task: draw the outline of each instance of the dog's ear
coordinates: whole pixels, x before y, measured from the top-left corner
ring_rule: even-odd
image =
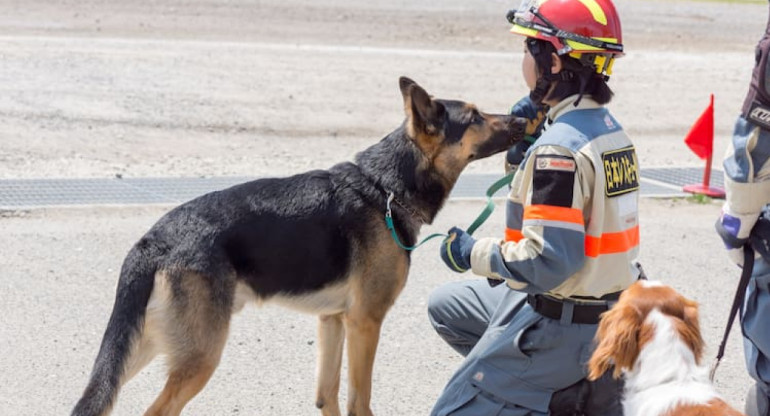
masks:
[[[432,99],[426,91],[414,81],[406,77],[401,77],[399,83],[404,101],[404,107],[407,120],[407,132],[410,137],[417,139],[424,135],[433,136],[438,136],[443,128],[446,111],[444,106],[440,103]]]
[[[413,85],[417,85],[417,83],[411,79],[405,76],[401,76],[399,79],[399,86],[403,96],[406,97],[408,90],[409,87]]]
[[[589,374],[587,379],[594,380],[599,378],[614,365],[613,377],[618,379],[623,369],[631,369],[639,353],[639,340],[642,320],[638,311],[630,305],[618,305],[602,315],[598,330],[595,338],[598,344],[588,363]]]
[[[683,317],[682,321],[677,321],[675,327],[682,340],[691,350],[695,357],[696,363],[700,363],[703,354],[704,346],[704,342],[700,331],[697,302],[685,299]]]

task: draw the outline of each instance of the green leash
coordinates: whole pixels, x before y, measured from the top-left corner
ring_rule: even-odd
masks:
[[[492,184],[486,191],[487,201],[487,205],[472,224],[467,228],[466,232],[470,235],[480,226],[486,221],[494,210],[494,204],[492,200],[494,194],[504,187],[510,184],[515,172],[514,171],[507,174]]]
[[[494,203],[492,199],[495,193],[511,182],[515,172],[511,172],[493,183],[486,191],[487,201],[487,205],[472,224],[468,227],[467,232],[470,236],[480,226],[486,221],[494,210]],[[387,201],[385,218],[387,227],[391,232],[392,237],[398,246],[403,249],[409,251],[414,250],[429,240],[439,237],[447,238],[448,234],[439,233],[435,233],[428,236],[414,246],[405,246],[400,240],[396,232],[393,222],[391,206],[391,202],[395,199],[393,192],[389,192]]]

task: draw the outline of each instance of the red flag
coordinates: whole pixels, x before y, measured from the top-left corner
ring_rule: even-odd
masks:
[[[702,159],[708,159],[712,155],[713,149],[714,125],[714,95],[711,93],[710,104],[693,125],[686,136],[684,141],[693,152]]]

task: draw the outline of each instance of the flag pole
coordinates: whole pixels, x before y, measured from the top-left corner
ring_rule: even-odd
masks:
[[[702,135],[700,140],[708,140],[709,149],[706,158],[706,164],[702,184],[693,184],[683,186],[683,191],[695,194],[702,194],[710,197],[721,198],[725,198],[725,191],[720,188],[710,186],[710,178],[712,169],[713,151],[713,115],[714,95],[711,94],[709,107],[706,109],[710,112],[708,120],[709,124],[708,126],[709,137],[703,137]],[[687,142],[696,129],[701,122],[703,115],[692,128],[685,141]],[[699,128],[697,133],[701,133]]]
[[[712,161],[713,154],[709,154],[709,155],[706,162],[706,166],[704,170],[704,175],[703,184],[704,188],[709,188],[710,184],[711,169]]]
[[[710,182],[712,157],[710,154],[707,159],[707,163],[704,172],[703,180],[702,184],[692,184],[683,186],[683,191],[695,194],[702,194],[714,198],[725,198],[725,191],[721,188],[715,187],[711,187]]]

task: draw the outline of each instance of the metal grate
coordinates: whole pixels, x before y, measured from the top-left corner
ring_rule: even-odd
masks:
[[[672,185],[681,189],[684,185],[698,184],[702,183],[704,174],[703,168],[693,167],[662,167],[658,168],[650,168],[642,169],[641,175],[643,179],[650,180]],[[719,170],[712,170],[710,176],[710,186],[724,188],[723,172]]]
[[[112,179],[26,179],[0,180],[0,209],[13,209],[58,206],[83,205],[136,204],[177,204],[209,192],[226,188],[256,178],[246,177],[217,177],[215,178],[142,178]],[[702,182],[702,170],[698,168],[673,167],[641,169],[641,195],[649,197],[672,197],[689,195],[682,191],[682,186]],[[498,179],[501,175],[487,174],[469,174],[461,176],[449,198],[484,198],[487,188]],[[712,171],[711,180],[712,186],[722,187],[723,183],[721,171]],[[497,192],[496,197],[504,197],[507,191],[505,188]]]

